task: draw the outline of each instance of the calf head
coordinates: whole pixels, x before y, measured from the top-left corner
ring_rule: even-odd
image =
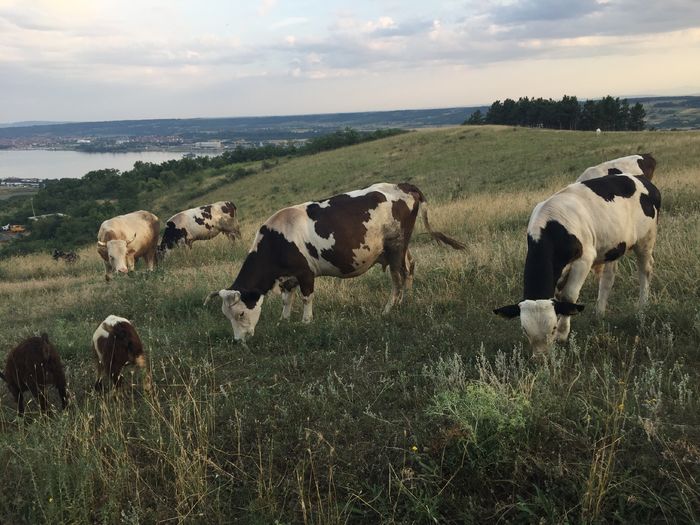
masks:
[[[205,300],[205,306],[211,298],[217,296],[221,297],[222,301],[222,311],[226,317],[230,320],[234,334],[234,340],[244,342],[246,338],[254,335],[255,328],[259,320],[264,296],[258,292],[252,291],[243,291],[223,289],[209,294]]]
[[[558,317],[575,315],[583,310],[583,305],[559,301],[552,299],[541,299],[537,300],[524,300],[517,304],[504,306],[493,310],[495,314],[508,318],[520,317],[521,326],[535,354],[545,353],[551,348],[555,341],[558,321]]]

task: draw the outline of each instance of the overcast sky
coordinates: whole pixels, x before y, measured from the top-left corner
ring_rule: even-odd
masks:
[[[163,0],[0,0],[0,122],[31,120],[102,120],[183,117],[211,117],[296,114],[478,105],[509,97],[537,96],[560,98],[564,93],[585,98],[605,96],[700,94],[700,0],[293,0]]]

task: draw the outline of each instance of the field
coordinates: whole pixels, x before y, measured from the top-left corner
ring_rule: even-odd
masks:
[[[85,247],[75,267],[54,262],[48,254],[0,261],[0,357],[25,336],[46,331],[57,346],[66,366],[73,401],[68,410],[41,418],[34,401],[20,420],[4,387],[0,414],[0,523],[505,523],[698,522],[700,512],[700,134],[691,132],[577,133],[486,126],[422,131],[280,163],[229,184],[223,178],[164,192],[150,208],[164,218],[186,205],[230,198],[239,206],[244,240],[233,245],[223,237],[174,254],[152,274],[142,271],[106,284],[94,247]],[[277,208],[382,181],[414,182],[428,196],[432,226],[467,242],[464,253],[434,245],[418,225],[411,250],[417,262],[414,288],[401,307],[385,317],[379,316],[390,292],[390,279],[377,266],[357,280],[317,280],[313,325],[301,325],[301,301],[297,301],[291,322],[280,322],[281,298],[267,297],[255,337],[245,346],[234,344],[231,328],[217,304],[201,306],[206,293],[231,284],[260,223]],[[580,299],[588,308],[572,321],[572,339],[542,360],[532,359],[517,322],[496,318],[491,309],[520,299],[527,217],[536,203],[575,179],[585,167],[621,155],[650,151],[659,160],[655,180],[663,196],[650,305],[638,313],[635,258],[623,258],[605,319],[595,317],[596,280],[590,275]],[[96,395],[90,339],[96,326],[110,313],[132,319],[147,348],[156,389],[146,395],[136,374],[121,394]]]

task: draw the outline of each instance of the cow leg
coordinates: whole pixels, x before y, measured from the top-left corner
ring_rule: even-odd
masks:
[[[146,258],[147,266],[149,271],[153,271],[155,267],[156,263],[156,250],[154,249],[147,253]]]
[[[652,248],[647,247],[638,249],[635,246],[635,251],[638,263],[638,271],[640,284],[639,303],[639,308],[644,307],[648,300],[649,287],[654,261],[652,253]]]
[[[565,286],[558,295],[559,300],[568,302],[575,303],[578,298],[581,289],[590,271],[594,258],[593,254],[588,256],[585,255],[571,263]],[[560,315],[558,321],[556,335],[556,340],[561,343],[566,342],[570,331],[570,316]]]
[[[102,261],[104,262],[105,270],[105,280],[108,281],[111,279],[112,268],[109,262],[107,261]]]
[[[135,259],[133,255],[127,255],[126,258],[126,262],[128,271],[134,271],[135,267]]]
[[[308,324],[312,322],[313,318],[313,312],[312,308],[314,287],[314,276],[309,273],[298,278],[300,290],[302,295],[303,308],[302,323]]]
[[[406,264],[406,253],[386,252],[389,264],[391,277],[392,279],[392,293],[389,300],[384,308],[383,315],[387,315],[392,310],[393,306],[402,302],[406,273],[407,273]]]
[[[13,384],[8,383],[8,387],[17,404],[17,409],[19,414],[22,415],[24,412],[24,403],[22,391],[17,387]]]
[[[404,285],[404,289],[408,290],[412,289],[415,267],[415,261],[411,255],[409,250],[407,248],[405,256],[406,271]]]
[[[603,270],[600,276],[598,296],[596,308],[596,313],[601,316],[605,314],[608,298],[614,283],[617,264],[617,261],[612,261],[605,263]]]
[[[59,394],[62,404],[62,409],[65,409],[68,403],[68,398],[66,390],[65,384],[62,384],[57,386],[57,390]]]
[[[295,296],[294,288],[290,290],[282,290],[282,297],[283,307],[281,317],[282,320],[289,320],[290,318],[294,300]]]

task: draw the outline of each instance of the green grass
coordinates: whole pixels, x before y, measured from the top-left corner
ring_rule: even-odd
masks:
[[[0,411],[0,523],[231,523],[473,523],[498,521],[522,523],[639,522],[693,523],[700,519],[700,388],[700,200],[700,135],[689,133],[644,133],[596,134],[489,127],[459,128],[414,133],[299,159],[284,159],[276,166],[228,184],[224,172],[205,179],[199,187],[177,188],[158,197],[152,209],[163,216],[186,204],[234,199],[242,217],[244,241],[233,245],[221,238],[173,254],[160,269],[105,283],[96,253],[87,247],[75,268],[39,255],[0,261],[0,347],[5,353],[24,336],[46,330],[64,358],[73,398],[69,410],[43,419],[32,402],[24,419],[18,419],[7,393]],[[412,181],[428,195],[432,225],[466,241],[465,253],[433,245],[418,226],[412,249],[417,262],[415,286],[401,307],[385,318],[379,315],[390,291],[389,277],[376,268],[353,280],[318,279],[313,325],[301,325],[301,302],[297,301],[291,322],[279,322],[281,298],[266,298],[260,323],[248,347],[234,344],[231,330],[218,305],[201,306],[207,292],[230,285],[259,224],[280,207],[381,181]],[[641,314],[636,311],[637,279],[634,259],[622,259],[606,319],[597,319],[591,311],[597,290],[591,276],[580,297],[589,308],[572,322],[572,340],[541,361],[531,359],[518,325],[493,316],[491,309],[520,297],[527,217],[534,205],[594,163],[638,151],[652,151],[659,163],[655,179],[663,199],[650,306]],[[132,318],[146,346],[156,386],[154,394],[144,394],[137,376],[121,396],[95,396],[90,338],[99,321],[111,313]]]

